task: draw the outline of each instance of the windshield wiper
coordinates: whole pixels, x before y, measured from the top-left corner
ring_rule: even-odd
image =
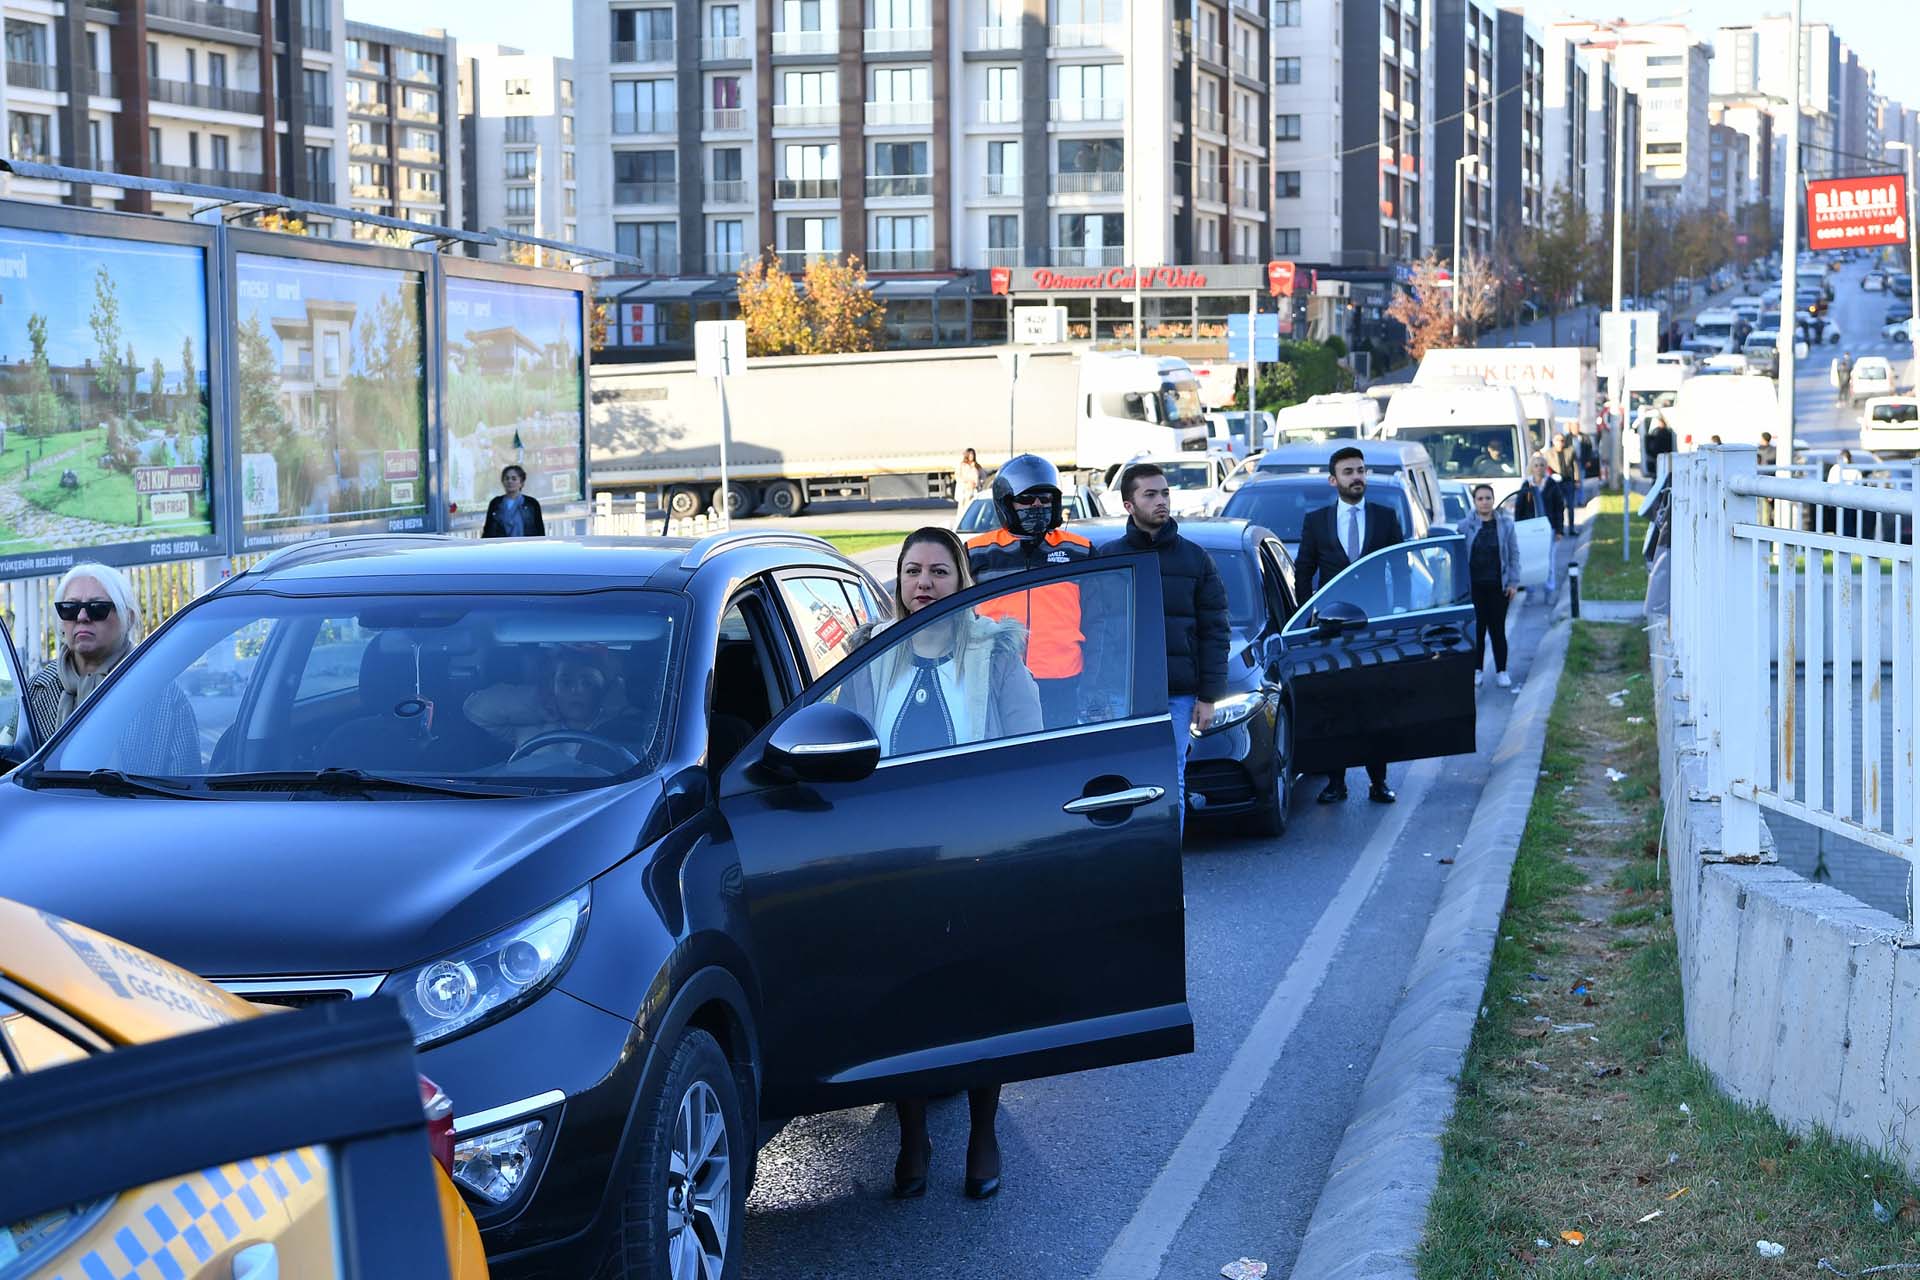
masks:
[[[208,798],[188,783],[159,777],[106,768],[96,768],[89,770],[38,769],[21,775],[21,783],[30,787],[69,787],[95,790],[104,794],[151,795],[183,799],[203,799]]]
[[[392,791],[474,798],[502,798],[532,794],[528,789],[509,789],[382,775],[355,768],[329,767],[315,771],[307,770],[265,771],[214,775],[205,780],[209,790],[314,790],[338,792]]]

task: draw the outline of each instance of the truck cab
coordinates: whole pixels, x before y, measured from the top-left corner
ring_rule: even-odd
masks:
[[[1080,468],[1097,472],[1142,455],[1157,456],[1207,450],[1209,431],[1201,403],[1199,383],[1185,360],[1125,353],[1089,352],[1082,357],[1077,408],[1076,461]]]

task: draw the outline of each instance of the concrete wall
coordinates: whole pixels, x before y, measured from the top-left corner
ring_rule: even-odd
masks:
[[[1920,1114],[1920,1061],[1904,1050],[1920,1040],[1920,951],[1899,947],[1904,922],[1771,861],[1772,835],[1762,827],[1768,861],[1753,866],[1719,862],[1719,803],[1689,797],[1709,794],[1705,756],[1696,744],[1682,680],[1674,674],[1664,617],[1652,629],[1668,852],[1689,1050],[1731,1096],[1766,1107],[1784,1124],[1803,1133],[1815,1125],[1888,1156],[1920,1174],[1920,1144],[1910,1117]]]

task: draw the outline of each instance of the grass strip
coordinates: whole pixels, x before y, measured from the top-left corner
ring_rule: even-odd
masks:
[[[1626,560],[1622,559],[1621,495],[1616,492],[1599,495],[1590,505],[1595,506],[1590,551],[1582,576],[1582,597],[1597,600],[1644,600],[1646,591],[1648,568],[1640,551],[1647,527],[1637,514],[1638,494],[1634,498],[1636,506],[1631,528],[1632,543]]]
[[[1677,954],[1659,847],[1659,778],[1645,637],[1637,628],[1576,622],[1549,727],[1541,775],[1516,862],[1505,916],[1418,1260],[1422,1280],[1481,1280],[1504,1277],[1629,1277],[1729,1280],[1814,1274],[1822,1258],[1843,1275],[1920,1258],[1920,1193],[1898,1165],[1820,1134],[1792,1135],[1763,1110],[1730,1101],[1686,1052]],[[1756,1246],[1761,1240],[1784,1246],[1784,1256],[1768,1259]]]
[[[856,530],[846,530],[806,531],[828,541],[844,554],[855,555],[865,551],[891,546],[904,540],[912,530],[903,529],[882,531]]]

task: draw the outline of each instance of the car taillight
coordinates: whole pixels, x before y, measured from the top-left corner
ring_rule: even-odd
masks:
[[[422,1106],[426,1119],[430,1149],[434,1159],[448,1174],[452,1174],[454,1143],[452,1102],[433,1081],[421,1074],[418,1078]]]

